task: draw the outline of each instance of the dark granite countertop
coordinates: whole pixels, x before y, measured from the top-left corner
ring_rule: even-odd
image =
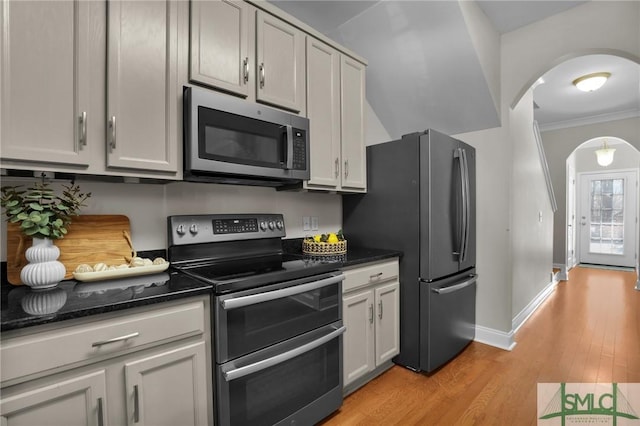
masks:
[[[147,305],[203,294],[209,294],[211,290],[210,285],[170,270],[163,273],[105,281],[85,283],[70,280],[62,282],[52,289],[46,290],[32,290],[25,285],[14,286],[3,280],[0,296],[0,332],[44,324]]]
[[[403,253],[401,251],[384,249],[355,246],[348,245],[346,255],[326,256],[327,261],[342,263],[342,267],[348,267],[366,263],[379,261],[397,257],[401,257]],[[299,255],[302,254],[302,239],[287,239],[283,241],[283,250],[287,253],[295,254]],[[316,259],[321,259],[324,257],[312,256]]]
[[[3,261],[2,278],[0,289],[0,331],[6,331],[132,308],[203,294],[210,294],[212,286],[170,270],[163,273],[105,281],[85,283],[70,280],[61,282],[55,289],[34,291],[25,286],[13,286],[6,281],[6,265]],[[322,258],[328,262],[340,263],[341,267],[346,267],[398,257],[402,255],[400,251],[350,246],[346,255]],[[302,254],[301,245],[302,239],[283,240],[283,248],[286,253]]]

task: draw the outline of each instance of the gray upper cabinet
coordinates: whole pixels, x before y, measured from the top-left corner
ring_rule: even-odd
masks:
[[[0,38],[0,140],[2,158],[26,162],[41,161],[85,167],[89,165],[92,153],[101,142],[87,136],[87,122],[102,119],[90,108],[89,91],[96,88],[96,82],[91,80],[89,66],[91,53],[97,50],[89,15],[94,7],[93,2],[77,1],[56,2],[4,1],[0,5],[0,20],[2,27]]]
[[[256,16],[257,25],[256,36],[256,60],[258,69],[257,100],[263,102],[289,109],[295,112],[305,113],[305,35],[298,29],[276,17],[259,10]]]
[[[181,142],[178,115],[179,84],[178,75],[178,1],[109,1],[108,6],[107,108],[107,143],[108,149],[107,166],[158,171],[178,172],[178,147]]]
[[[327,44],[312,37],[307,37],[307,115],[310,121],[310,179],[304,184],[308,188],[317,188],[336,189],[340,188],[341,148],[340,121],[340,53]]]
[[[0,166],[9,169],[53,171],[107,175],[177,179],[181,178],[179,169],[182,123],[181,116],[182,84],[187,81],[188,3],[181,1],[1,1],[0,6],[0,19],[3,29],[0,34]]]
[[[364,137],[364,113],[365,91],[365,65],[344,55],[341,60],[341,132],[342,146],[342,189],[357,191],[366,191],[366,155]]]
[[[304,114],[306,109],[305,92],[305,34],[295,27],[284,21],[245,2],[222,0],[200,0],[191,2],[190,57],[190,81],[243,97],[250,101],[257,101],[298,113]]]
[[[307,112],[310,123],[310,179],[303,185],[308,189],[347,192],[366,192],[366,170],[364,134],[365,64],[342,53],[325,43],[312,37],[307,37]]]
[[[254,77],[250,67],[254,66],[253,56],[249,51],[249,41],[251,37],[250,18],[251,8],[247,3],[240,1],[191,1],[190,60],[190,80],[243,96],[248,98],[250,91],[250,86],[254,86],[250,79]]]

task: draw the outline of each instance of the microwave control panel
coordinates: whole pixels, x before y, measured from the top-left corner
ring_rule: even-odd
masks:
[[[293,141],[293,170],[305,170],[307,167],[307,162],[306,155],[307,149],[306,132],[303,130],[293,128],[293,133],[294,136]]]

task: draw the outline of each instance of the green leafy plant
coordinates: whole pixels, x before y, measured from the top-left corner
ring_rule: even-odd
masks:
[[[67,227],[71,222],[72,216],[78,215],[81,208],[85,206],[84,202],[91,197],[91,193],[83,193],[78,185],[72,183],[68,185],[63,185],[62,195],[56,195],[47,182],[37,182],[25,190],[20,190],[20,186],[6,186],[1,188],[0,204],[4,209],[5,215],[9,223],[19,223],[22,234],[36,238],[62,239],[68,231]]]

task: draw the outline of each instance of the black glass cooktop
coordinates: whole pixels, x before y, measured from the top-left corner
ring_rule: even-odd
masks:
[[[234,259],[227,259],[219,261],[195,261],[172,266],[177,270],[213,285],[216,294],[223,294],[275,283],[313,276],[337,270],[342,266],[340,262],[326,262],[302,255],[282,254],[273,255]]]

